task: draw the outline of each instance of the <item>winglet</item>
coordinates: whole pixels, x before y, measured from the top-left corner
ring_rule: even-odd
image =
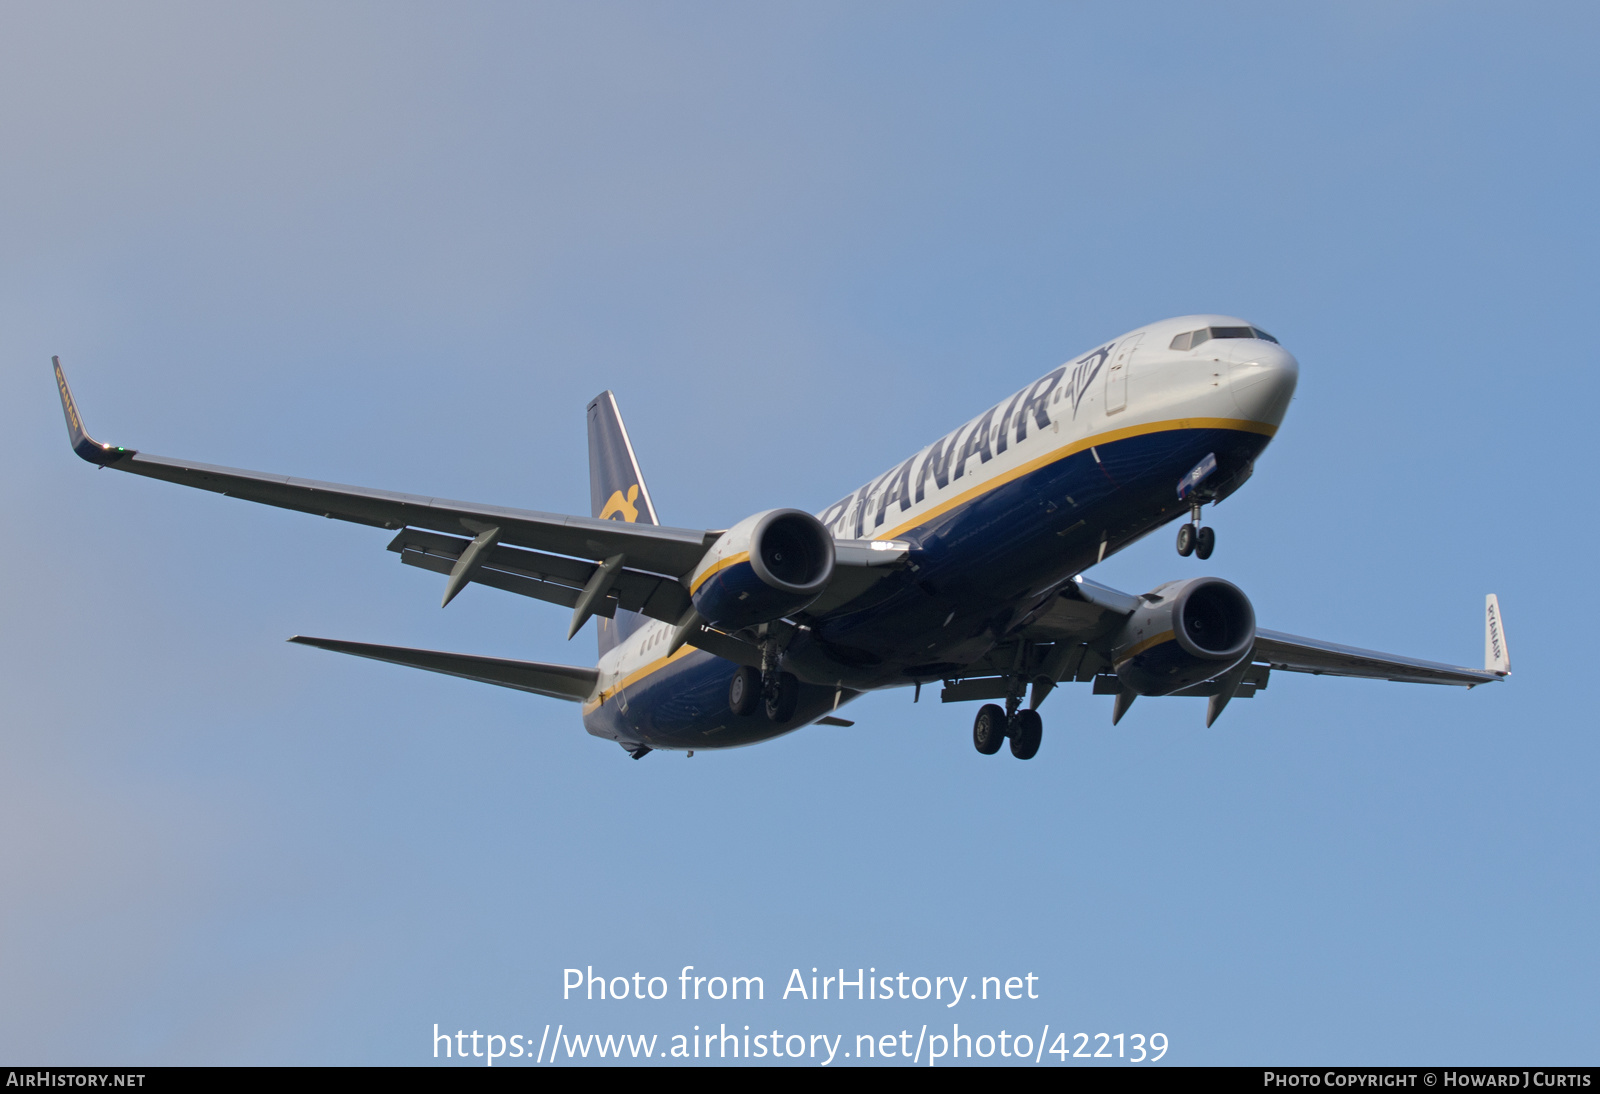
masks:
[[[1503,621],[1497,596],[1491,593],[1486,596],[1485,663],[1485,671],[1501,676],[1510,676],[1509,649],[1503,625]]]
[[[130,450],[103,444],[92,439],[84,429],[57,355],[52,360],[64,414],[69,431],[69,436],[73,449],[82,459],[100,466],[106,466],[134,453]]]

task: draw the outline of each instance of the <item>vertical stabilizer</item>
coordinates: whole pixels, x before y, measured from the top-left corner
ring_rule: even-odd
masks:
[[[658,526],[659,521],[613,393],[608,390],[591,400],[587,408],[587,417],[592,517]],[[622,641],[641,624],[643,616],[618,609],[613,619],[599,618],[597,624],[599,647],[602,655]]]
[[[1491,593],[1486,596],[1485,667],[1486,671],[1503,676],[1510,675],[1509,651],[1497,596]]]
[[[653,525],[660,524],[612,391],[607,390],[593,399],[587,409],[592,516],[602,519],[613,519]]]

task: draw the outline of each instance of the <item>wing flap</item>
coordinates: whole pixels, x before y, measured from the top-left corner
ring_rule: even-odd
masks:
[[[481,567],[474,572],[471,581],[572,608],[598,567],[594,563],[516,547],[496,546],[488,553]],[[689,607],[689,596],[680,583],[668,577],[625,567],[617,573],[609,592],[595,606],[594,613],[611,619],[618,607],[675,624]],[[387,549],[399,553],[404,563],[448,575],[471,540],[407,527],[390,542]]]
[[[597,687],[598,669],[592,668],[488,657],[295,635],[288,640],[295,643],[449,675],[573,702],[583,702]]]
[[[485,567],[473,574],[471,582],[570,608],[576,604],[580,591],[568,586]],[[453,564],[449,559],[420,551],[407,549],[400,554],[401,563],[445,575],[452,573]],[[595,614],[611,618],[615,612],[616,601],[608,598],[604,603],[596,608]]]

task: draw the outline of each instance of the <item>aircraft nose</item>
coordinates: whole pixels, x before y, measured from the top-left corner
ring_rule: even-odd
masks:
[[[1294,356],[1279,346],[1267,345],[1258,353],[1252,353],[1247,360],[1230,364],[1230,386],[1235,403],[1246,419],[1276,425],[1281,424],[1298,381],[1298,363]]]

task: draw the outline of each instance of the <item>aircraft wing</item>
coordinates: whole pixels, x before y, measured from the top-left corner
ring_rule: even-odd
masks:
[[[582,702],[594,692],[598,677],[598,669],[591,668],[478,656],[302,636],[294,636],[291,642],[455,676],[474,681],[488,683],[564,700]]]
[[[1252,661],[1270,665],[1271,669],[1325,675],[1382,679],[1400,682],[1473,686],[1501,679],[1505,673],[1473,669],[1400,656],[1267,630],[1258,630]]]
[[[1472,687],[1504,678],[1510,672],[1497,599],[1491,593],[1486,604],[1486,668],[1475,669],[1412,658],[1259,628],[1250,661],[1273,670]],[[1139,598],[1080,577],[1069,590],[1039,613],[1022,633],[1025,639],[1053,642],[1064,650],[1074,644],[1087,644],[1085,654],[1094,652],[1139,604]]]
[[[395,530],[409,526],[454,534],[480,532],[486,527],[500,528],[499,541],[584,558],[601,558],[623,553],[634,566],[675,576],[689,572],[698,562],[709,543],[706,532],[546,513],[403,494],[160,457],[97,442],[85,433],[58,359],[54,359],[55,372],[74,450],[84,459],[98,465],[275,506]]]
[[[52,361],[73,450],[89,463],[274,506],[402,532],[390,546],[405,562],[452,575],[446,601],[469,580],[577,608],[591,579],[602,582],[574,619],[573,632],[590,613],[610,616],[618,606],[676,624],[688,608],[688,596],[677,580],[692,571],[721,532],[594,519],[411,495],[160,457],[97,442],[86,433],[58,358]],[[819,602],[824,610],[857,596],[907,555],[906,545],[839,541],[835,577]],[[611,559],[623,558],[597,579],[594,560]]]

